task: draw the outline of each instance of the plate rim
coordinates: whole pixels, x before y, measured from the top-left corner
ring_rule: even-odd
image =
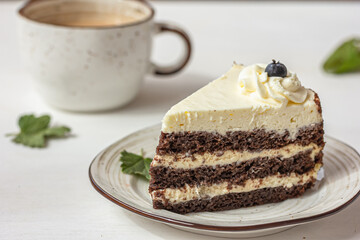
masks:
[[[117,144],[124,139],[129,138],[141,131],[145,131],[154,128],[160,124],[157,124],[152,126],[141,129],[130,134],[122,138],[111,144],[97,154],[92,161],[89,167],[88,172],[91,184],[102,196],[121,207],[127,210],[143,217],[163,223],[168,224],[175,225],[188,228],[211,231],[216,231],[239,232],[261,230],[284,227],[289,226],[302,224],[314,221],[330,216],[339,212],[344,209],[357,199],[360,195],[360,190],[350,199],[341,205],[337,207],[326,212],[306,217],[296,219],[292,219],[262,224],[257,224],[246,226],[224,226],[210,225],[195,223],[190,222],[176,219],[169,217],[163,216],[145,211],[132,206],[114,197],[109,193],[98,185],[93,177],[91,173],[91,169],[97,158],[104,152],[109,148]],[[324,135],[328,138],[339,142],[354,151],[354,152],[360,159],[360,155],[357,150],[353,147],[342,141],[328,135]]]

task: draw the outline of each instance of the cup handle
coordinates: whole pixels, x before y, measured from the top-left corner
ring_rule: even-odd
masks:
[[[155,23],[156,34],[165,33],[163,32],[168,32],[176,34],[183,40],[185,47],[185,54],[183,54],[183,56],[179,61],[179,62],[169,66],[160,66],[154,63],[152,63],[153,67],[152,68],[152,73],[156,75],[168,75],[176,73],[185,67],[190,59],[192,48],[191,42],[189,37],[185,31],[178,27],[167,23]]]

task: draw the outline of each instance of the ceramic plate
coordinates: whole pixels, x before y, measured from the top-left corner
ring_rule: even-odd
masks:
[[[333,214],[343,209],[351,203],[360,194],[360,156],[354,149],[342,142],[330,137],[325,137],[326,145],[324,152],[324,162],[325,178],[317,184],[316,189],[310,189],[302,197],[278,203],[227,211],[195,213],[182,215],[163,210],[152,209],[152,203],[148,191],[148,182],[140,178],[121,173],[119,160],[120,152],[125,149],[130,152],[139,153],[143,148],[147,157],[153,157],[160,133],[160,124],[134,133],[116,142],[98,154],[90,165],[89,174],[91,182],[95,189],[109,200],[130,211],[153,220],[161,222],[186,231],[215,236],[228,237],[250,237],[260,236],[282,231],[297,225],[313,221]]]

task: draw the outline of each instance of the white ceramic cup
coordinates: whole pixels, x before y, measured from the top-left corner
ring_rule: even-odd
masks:
[[[39,93],[50,105],[64,110],[90,112],[117,108],[126,104],[136,97],[144,77],[148,73],[159,75],[173,74],[182,69],[187,63],[191,54],[191,45],[188,35],[180,28],[169,24],[153,22],[154,10],[149,4],[143,1],[115,0],[34,0],[26,3],[19,11],[19,42],[24,61],[33,76],[35,86]],[[124,24],[116,24],[109,26],[68,26],[57,23],[46,23],[46,18],[57,14],[82,13],[87,11],[98,12],[110,12],[135,17],[136,21]],[[182,59],[174,65],[163,67],[158,66],[150,61],[153,34],[171,32],[176,34],[184,41],[185,49]]]

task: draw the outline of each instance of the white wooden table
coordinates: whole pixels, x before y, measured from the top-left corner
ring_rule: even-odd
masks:
[[[269,62],[273,58],[282,60],[288,67],[297,72],[303,84],[317,90],[322,100],[326,133],[344,141],[360,151],[360,73],[341,76],[326,75],[321,69],[321,64],[332,49],[345,38],[360,35],[360,2],[330,3],[288,2],[186,2],[153,2],[157,10],[156,19],[177,22],[188,30],[194,43],[194,54],[189,67],[179,75],[163,78],[148,77],[140,95],[133,103],[118,111],[95,114],[79,114],[63,112],[47,107],[32,89],[31,79],[21,63],[16,42],[16,13],[20,2],[0,2],[0,9],[0,201],[0,239],[154,239],[212,239],[208,237],[183,232],[129,213],[100,196],[91,186],[88,177],[88,167],[93,157],[106,146],[132,132],[159,122],[170,106],[229,69],[233,60],[243,63]],[[342,212],[316,222],[296,227],[288,231],[260,239],[360,239],[360,198]],[[53,140],[46,149],[31,149],[13,143],[3,134],[17,130],[16,119],[22,113],[50,113],[56,123],[70,125],[76,136],[66,140]],[[169,36],[163,36],[156,39],[154,58],[162,62],[174,60],[181,44]]]

